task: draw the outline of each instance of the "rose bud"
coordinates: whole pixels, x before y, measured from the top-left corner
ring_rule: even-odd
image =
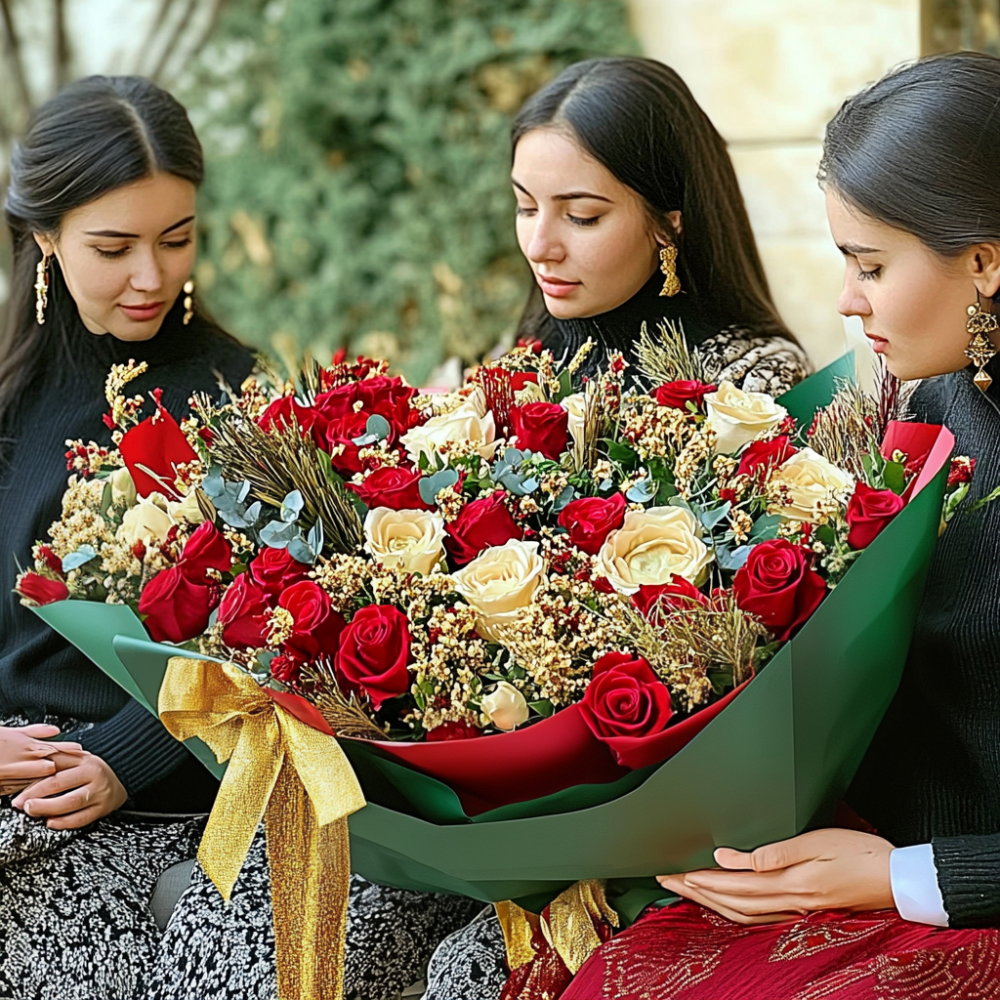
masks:
[[[410,467],[401,466],[397,467],[385,466],[368,475],[361,484],[347,483],[347,487],[355,492],[368,508],[386,507],[393,510],[435,510],[434,504],[425,504],[420,495],[419,484],[422,477],[419,471]]]
[[[481,706],[483,713],[487,715],[494,726],[502,731],[511,731],[528,720],[529,712],[526,700],[519,690],[506,681],[500,681],[492,693],[482,699]]]
[[[489,496],[470,502],[462,508],[457,518],[445,526],[446,533],[445,546],[454,566],[462,566],[468,563],[487,547],[500,546],[512,539],[523,539],[523,531],[513,518],[503,501],[504,491],[497,491]]]
[[[210,522],[203,522],[189,538],[184,547],[181,560],[178,565],[182,572],[194,582],[204,583],[207,579],[209,570],[214,569],[221,573],[229,570],[232,565],[232,552],[228,542],[220,531]]]
[[[680,380],[666,383],[658,387],[653,394],[658,405],[686,410],[688,402],[692,402],[697,409],[702,410],[705,395],[717,391],[718,386],[694,381]]]
[[[332,656],[336,653],[344,626],[344,618],[332,609],[329,597],[318,584],[310,580],[303,580],[287,588],[281,595],[278,602],[280,606],[291,614],[293,621],[292,634],[284,643],[286,650],[305,660],[311,660],[319,656]]]
[[[905,506],[903,498],[891,490],[876,490],[859,481],[847,507],[846,518],[849,529],[847,543],[851,549],[858,550],[868,547],[882,530],[886,527]]]
[[[266,547],[251,561],[248,567],[249,576],[255,584],[270,596],[276,598],[286,589],[308,577],[311,567],[294,559],[286,549],[281,549]]]
[[[225,592],[219,607],[218,621],[223,627],[223,641],[229,646],[237,648],[262,648],[266,643],[266,635],[268,630],[267,615],[269,608],[268,595],[252,578],[251,573],[240,573]]]
[[[218,588],[193,581],[176,565],[155,575],[142,591],[138,606],[139,613],[145,617],[143,623],[154,641],[180,643],[196,637],[203,633],[207,627],[211,612],[218,603]]]
[[[791,445],[788,435],[779,435],[769,440],[754,441],[749,444],[740,456],[737,472],[740,475],[756,476],[767,470],[778,467],[797,453],[797,449]]]
[[[37,606],[42,606],[69,598],[69,591],[65,583],[60,580],[54,580],[34,572],[29,571],[20,576],[15,587],[17,593]]]

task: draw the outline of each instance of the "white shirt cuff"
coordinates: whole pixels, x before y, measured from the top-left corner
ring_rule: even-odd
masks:
[[[912,922],[944,927],[948,926],[949,920],[938,883],[932,848],[930,843],[892,850],[890,857],[890,870],[891,888],[897,910],[903,919]]]

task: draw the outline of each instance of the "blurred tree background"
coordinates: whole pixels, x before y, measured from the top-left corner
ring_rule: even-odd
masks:
[[[197,295],[240,337],[287,359],[307,351],[324,361],[337,347],[387,357],[420,383],[448,356],[472,362],[512,331],[531,281],[514,239],[508,127],[521,102],[568,64],[591,56],[638,52],[622,0],[131,0],[129,10],[149,6],[146,64],[102,66],[103,72],[144,72],[174,91],[188,107],[207,151],[208,175],[199,206],[201,242]],[[88,5],[91,19],[115,6],[111,0],[0,0],[0,90],[23,89],[16,115],[0,118],[0,147],[22,126],[31,99],[22,34],[44,32],[48,73],[33,90],[36,105],[58,85],[82,72],[74,58],[72,6]]]
[[[636,51],[622,0],[269,0],[263,3],[232,3],[226,10],[185,94],[211,163],[201,209],[203,239],[199,286],[221,318],[243,337],[283,355],[306,348],[322,360],[337,347],[389,358],[419,382],[449,355],[474,361],[511,329],[531,284],[514,240],[508,132],[511,118],[524,99],[569,63],[594,55]]]

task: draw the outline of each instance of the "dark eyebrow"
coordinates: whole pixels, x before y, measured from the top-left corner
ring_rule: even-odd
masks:
[[[880,250],[851,243],[847,243],[842,245],[838,245],[838,249],[845,255],[856,256],[860,254],[871,254],[880,253]]]
[[[138,234],[128,233],[111,230],[102,230],[100,231],[86,231],[85,235],[96,237],[126,239],[139,239]],[[195,216],[191,215],[173,224],[163,231],[159,236],[163,236],[194,221]]]
[[[589,199],[596,200],[608,203],[612,203],[611,199],[588,192],[584,191],[577,191],[564,194],[555,195],[553,200],[562,201],[568,201],[578,199]],[[527,189],[515,179],[511,177],[512,185],[518,189],[529,197],[533,197]]]

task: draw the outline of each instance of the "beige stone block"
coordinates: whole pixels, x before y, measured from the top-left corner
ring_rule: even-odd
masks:
[[[855,344],[848,342],[841,316],[837,311],[837,302],[843,279],[843,259],[830,239],[760,239],[759,247],[775,303],[784,320],[807,352],[815,367],[820,368],[838,358]]]
[[[824,126],[845,98],[898,63],[920,55],[920,0],[631,0],[633,25],[646,53],[675,67],[724,136],[731,141],[821,138]]]
[[[736,144],[730,145],[730,152],[755,234],[759,238],[829,239],[824,197],[816,178],[822,145],[816,142],[789,145],[743,146]]]

